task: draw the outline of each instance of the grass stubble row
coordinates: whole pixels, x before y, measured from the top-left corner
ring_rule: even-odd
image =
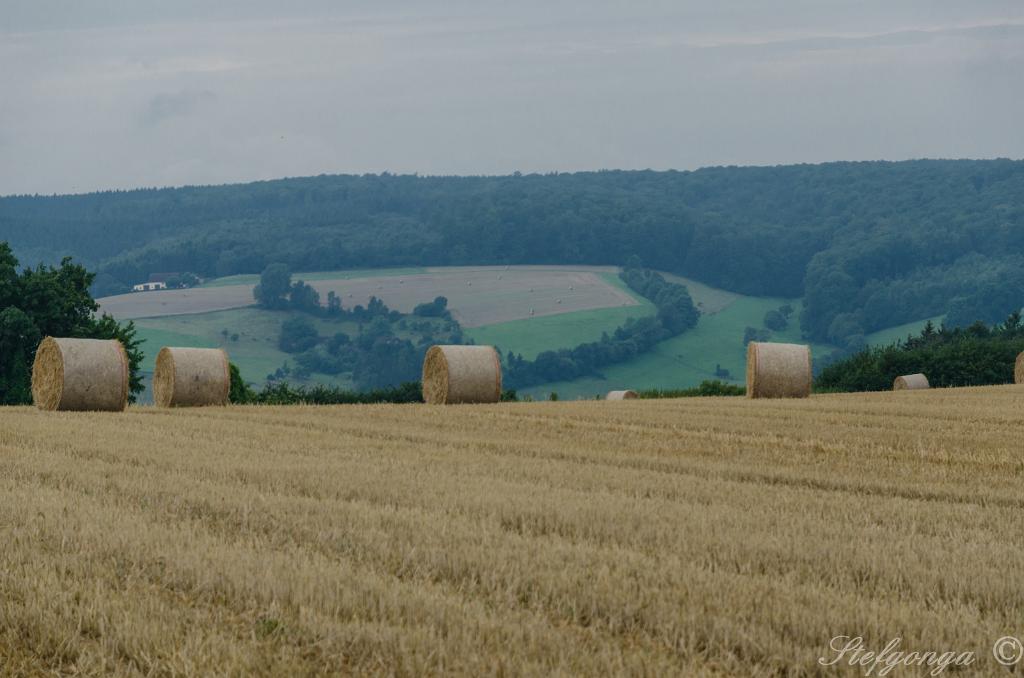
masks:
[[[43,413],[26,407],[0,411],[0,666],[14,674],[70,673],[128,675],[335,675],[339,673],[519,675],[862,675],[859,667],[823,668],[816,663],[835,635],[862,635],[871,648],[901,636],[904,649],[976,651],[980,659],[971,672],[1000,675],[989,654],[995,638],[1024,633],[1024,495],[1021,491],[1024,391],[1011,387],[814,397],[804,400],[701,399],[454,406],[235,407],[195,410],[130,409],[126,414]]]

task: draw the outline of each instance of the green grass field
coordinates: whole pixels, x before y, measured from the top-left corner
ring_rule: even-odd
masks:
[[[920,333],[929,320],[937,328],[941,325],[945,317],[943,314],[929,319],[916,321],[884,329],[866,335],[865,339],[868,344],[874,346],[886,346],[898,340],[902,340],[906,339],[908,335],[916,335]]]
[[[638,318],[652,313],[654,306],[649,305],[581,311],[553,316],[546,316],[508,322],[464,330],[465,334],[477,344],[495,345],[504,354],[511,350],[532,361],[542,351],[575,346],[582,343],[599,341],[603,332],[610,332],[631,317]]]
[[[609,367],[602,371],[606,379],[586,378],[568,382],[558,382],[525,389],[523,393],[538,397],[546,397],[553,391],[563,398],[591,397],[614,389],[681,388],[697,385],[703,380],[719,378],[715,376],[716,364],[729,371],[732,377],[724,380],[743,384],[745,377],[745,348],[742,341],[745,328],[749,326],[760,327],[765,313],[786,303],[793,305],[794,311],[788,329],[772,334],[772,341],[802,343],[797,319],[801,308],[799,300],[737,296],[726,308],[715,314],[702,316],[697,327],[677,337],[662,342],[652,351],[628,363]],[[823,356],[834,350],[833,346],[812,343],[812,355]]]
[[[614,389],[681,388],[693,386],[704,380],[716,379],[715,368],[719,365],[730,372],[730,378],[723,380],[741,384],[745,381],[745,350],[742,339],[746,326],[760,326],[765,313],[785,303],[792,304],[794,311],[787,330],[772,333],[771,341],[805,343],[799,328],[800,300],[793,300],[737,296],[724,310],[712,315],[702,315],[697,328],[661,343],[655,350],[628,363],[611,367],[602,371],[606,379],[590,378],[546,384],[534,388],[524,389],[523,393],[538,398],[547,398],[551,392],[557,392],[562,399],[588,398]],[[866,336],[868,345],[887,345],[910,334],[918,334],[926,323],[926,319],[881,330]],[[835,350],[835,345],[811,343],[813,357],[818,360]],[[943,315],[931,319],[935,325],[941,324]]]
[[[160,349],[166,346],[208,348],[220,347],[218,343],[194,334],[168,330],[157,327],[145,326],[136,321],[137,337],[143,340],[142,348],[144,355],[142,366],[143,371],[150,372],[155,370],[156,357]]]
[[[672,274],[663,274],[667,280],[687,286],[690,295],[698,309],[705,313],[711,314],[719,312],[728,306],[734,301],[742,297],[742,295],[709,286],[695,280]]]

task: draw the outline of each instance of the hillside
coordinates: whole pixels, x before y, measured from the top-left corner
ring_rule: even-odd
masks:
[[[228,186],[113,192],[74,196],[0,198],[0,238],[9,239],[24,261],[54,260],[68,253],[100,271],[96,291],[108,295],[160,271],[190,271],[208,277],[258,273],[270,262],[283,261],[294,270],[469,265],[549,264],[622,265],[635,256],[647,267],[677,274],[734,293],[802,300],[801,329],[816,342],[855,347],[872,331],[943,314],[949,323],[998,322],[1017,307],[1024,296],[1024,161],[931,161],[839,163],[769,167],[719,167],[687,172],[617,171],[498,177],[324,176]]]
[[[974,652],[970,675],[1005,675],[992,657],[993,642],[1019,628],[1024,609],[1018,586],[1024,575],[1024,549],[1012,535],[1020,525],[1024,387],[1008,386],[919,392],[818,396],[799,401],[754,401],[741,398],[455,406],[238,407],[174,410],[132,407],[124,414],[45,413],[29,408],[5,409],[0,492],[5,512],[0,528],[0,665],[15,675],[324,675],[392,673],[396,675],[819,675],[833,636],[859,634],[871,649],[902,637],[907,651]]]
[[[533,359],[540,352],[596,341],[630,319],[655,314],[653,304],[629,290],[611,268],[576,266],[416,268],[313,272],[294,274],[323,292],[335,291],[348,309],[374,295],[403,313],[439,294],[448,296],[450,312],[464,323],[465,338]],[[545,384],[523,390],[523,394],[546,398],[553,390],[564,398],[592,397],[614,388],[688,388],[710,378],[743,383],[745,354],[743,335],[747,327],[762,328],[766,313],[787,303],[794,307],[793,319],[785,330],[773,332],[773,340],[803,342],[797,322],[801,301],[794,299],[753,297],[728,292],[677,276],[668,277],[687,286],[702,316],[696,328],[659,344],[653,352],[601,371],[604,377]],[[164,345],[225,347],[247,381],[258,384],[295,357],[277,348],[281,322],[295,313],[262,310],[253,306],[252,289],[257,277],[234,276],[210,280],[199,289],[135,294],[101,299],[102,308],[122,319],[134,318],[147,356],[143,369],[151,371],[156,351]],[[919,330],[924,320],[881,331],[865,338],[869,345],[885,344]],[[357,324],[313,319],[322,336],[342,331],[356,337]],[[345,377],[314,374],[311,381],[346,387],[355,386]],[[817,342],[812,348],[818,361],[835,351],[835,346]]]

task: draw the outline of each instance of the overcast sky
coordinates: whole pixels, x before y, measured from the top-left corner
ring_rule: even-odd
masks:
[[[701,166],[930,157],[1024,157],[1024,3],[1020,0],[629,0],[414,1],[410,0],[275,2],[262,0],[0,0],[0,194],[74,192],[111,188],[219,183],[326,173],[486,174],[616,168],[694,169]]]

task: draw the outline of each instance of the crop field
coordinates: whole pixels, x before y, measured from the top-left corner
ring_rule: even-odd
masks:
[[[493,267],[455,267],[428,269],[424,272],[394,272],[390,275],[367,275],[363,272],[324,274],[294,274],[293,279],[304,279],[318,291],[324,304],[329,291],[338,294],[345,308],[367,304],[372,295],[379,298],[392,308],[407,314],[418,304],[431,301],[438,296],[445,296],[454,317],[466,328],[519,319],[552,315],[576,311],[637,305],[640,301],[622,286],[610,283],[602,274],[616,271],[613,267],[534,266]],[[253,305],[254,280],[188,289],[126,294],[100,299],[101,309],[119,319],[127,319],[203,313]]]
[[[140,318],[202,313],[238,308],[254,304],[252,289],[253,285],[233,285],[221,287],[165,290],[124,294],[97,299],[101,312],[108,313],[120,320]]]
[[[0,672],[6,675],[602,675],[865,675],[862,666],[820,666],[834,636],[863,636],[865,648],[880,649],[897,637],[904,651],[975,652],[969,675],[1007,675],[991,654],[996,638],[1024,633],[1024,503],[1022,458],[1024,387],[1007,386],[922,392],[832,395],[785,401],[709,398],[653,401],[526,403],[473,406],[234,407],[198,410],[131,408],[124,414],[46,413],[25,407],[0,409]],[[923,670],[898,668],[888,675],[925,675]]]

